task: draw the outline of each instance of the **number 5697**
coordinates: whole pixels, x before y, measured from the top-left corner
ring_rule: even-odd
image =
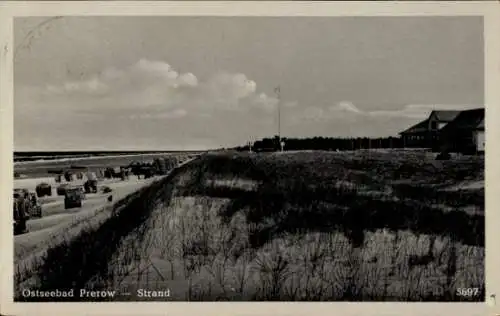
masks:
[[[460,296],[466,296],[468,297],[475,296],[479,295],[479,288],[458,288],[457,291],[457,295]]]

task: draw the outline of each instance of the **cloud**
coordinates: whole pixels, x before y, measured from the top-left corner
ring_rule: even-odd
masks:
[[[342,126],[343,132],[347,131],[351,134],[373,135],[384,129],[390,134],[394,135],[409,124],[413,124],[428,117],[433,110],[463,110],[482,106],[447,104],[449,105],[413,104],[407,105],[395,110],[384,110],[366,111],[348,101],[342,101],[330,106],[312,106],[293,109],[284,113],[289,113],[287,123],[297,127],[306,124],[316,124],[316,128],[320,128],[320,126],[335,126],[339,128]],[[353,132],[349,129],[353,126],[359,126]]]
[[[302,113],[302,117],[307,120],[319,120],[327,118],[327,112],[325,109],[318,107],[308,107],[304,109]],[[299,117],[296,117],[295,121],[299,121],[303,118]]]
[[[130,116],[140,117],[145,110],[165,110],[164,117],[169,117],[173,109],[182,108],[183,117],[192,112],[207,112],[221,110],[240,110],[250,108],[254,108],[266,111],[271,111],[277,106],[277,100],[257,91],[257,83],[240,73],[221,73],[215,74],[202,82],[192,72],[180,73],[167,63],[160,61],[153,61],[142,59],[136,63],[122,69],[110,68],[85,80],[68,82],[57,85],[48,85],[44,90],[44,95],[50,97],[62,97],[71,98],[76,101],[80,100],[88,110],[100,111],[104,108],[124,111]],[[174,113],[182,113],[178,111]]]
[[[328,108],[331,110],[329,111],[338,112],[336,111],[353,113],[359,114],[362,114],[362,110],[361,112],[352,102],[346,101],[342,101]]]
[[[258,90],[257,83],[241,73],[220,72],[201,79],[191,72],[180,72],[166,62],[142,59],[123,68],[108,68],[77,80],[56,83],[51,82],[44,86],[16,86],[15,124],[16,128],[16,147],[31,147],[33,143],[30,139],[31,134],[25,127],[30,126],[29,130],[35,131],[40,138],[45,140],[47,148],[67,148],[70,141],[61,142],[57,140],[63,130],[67,139],[79,139],[72,147],[90,143],[99,146],[95,139],[111,143],[112,148],[119,146],[118,142],[126,142],[121,146],[133,145],[130,140],[141,139],[145,141],[150,138],[152,147],[154,141],[168,145],[174,142],[189,143],[199,143],[201,137],[225,144],[230,143],[237,144],[251,135],[266,135],[274,131],[274,115],[268,115],[277,109],[278,100]],[[296,102],[284,100],[282,106],[292,109],[298,106]],[[94,141],[83,142],[85,137]],[[103,138],[95,134],[107,136]]]
[[[45,94],[50,95],[54,94],[57,95],[62,95],[66,94],[70,95],[75,94],[86,94],[93,95],[95,94],[100,95],[105,94],[108,90],[108,86],[102,81],[97,77],[84,81],[79,81],[67,82],[61,85],[47,85],[46,89]]]
[[[302,119],[317,121],[327,121],[337,119],[344,119],[354,115],[356,116],[366,114],[359,109],[351,102],[345,101],[341,101],[336,104],[326,107],[313,106],[307,107],[302,110],[302,114],[295,121]],[[291,107],[294,108],[294,106]]]
[[[403,106],[401,109],[391,110],[386,110],[364,111],[360,109],[351,102],[347,101],[342,101],[329,107],[327,112],[321,113],[329,117],[337,116],[343,113],[346,114],[367,116],[375,118],[379,117],[396,118],[419,119],[424,119],[428,117],[431,111],[436,110],[463,110],[478,107],[473,105],[468,105],[446,104],[442,105],[430,104],[412,104]]]
[[[228,98],[241,99],[250,96],[256,92],[256,84],[253,80],[249,80],[244,74],[237,73],[239,74],[220,73],[211,77],[204,85],[205,90],[214,96],[218,98]]]
[[[261,93],[256,97],[252,100],[253,104],[258,106],[261,110],[262,109],[267,112],[272,112],[276,111],[279,101],[278,99],[274,97],[270,97],[263,93]]]
[[[277,130],[277,105],[281,105],[281,128],[284,134],[303,136],[375,135],[381,131],[389,131],[394,134],[414,121],[426,118],[432,109],[460,109],[468,107],[453,105],[406,105],[398,109],[369,111],[347,100],[325,105],[301,106],[294,100],[279,100],[260,91],[256,82],[241,73],[219,72],[203,79],[190,72],[181,72],[165,62],[142,59],[123,68],[109,68],[78,80],[48,84],[40,87],[15,85],[15,133],[16,148],[42,146],[62,149],[103,146],[100,142],[108,143],[111,148],[121,147],[148,146],[152,148],[162,148],[187,144],[201,144],[205,142],[222,145],[243,143],[250,138],[257,138],[273,135]]]
[[[197,86],[198,82],[198,80],[194,74],[190,73],[187,73],[180,75],[179,80],[180,85],[183,86]]]
[[[178,119],[187,116],[188,112],[184,109],[179,108],[173,110],[165,111],[161,113],[157,114],[153,113],[145,113],[134,115],[130,115],[131,120],[132,119]]]
[[[424,119],[428,117],[431,111],[436,110],[464,110],[472,108],[476,108],[479,106],[469,105],[442,105],[420,104],[405,105],[402,109],[396,110],[384,110],[367,112],[368,115],[374,116],[393,117],[398,118],[403,118]]]

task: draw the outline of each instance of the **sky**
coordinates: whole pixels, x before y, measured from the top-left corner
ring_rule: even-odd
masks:
[[[226,147],[244,144],[248,141],[276,135],[278,131],[278,103],[281,110],[281,134],[285,137],[381,137],[392,136],[425,118],[434,109],[462,109],[484,107],[484,65],[483,22],[481,17],[159,17],[108,17],[16,18],[14,22],[14,146],[16,151],[89,150],[184,150]]]

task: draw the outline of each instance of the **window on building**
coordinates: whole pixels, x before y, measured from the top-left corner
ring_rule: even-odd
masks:
[[[431,129],[434,129],[432,130],[437,129],[437,122],[433,121],[432,123],[431,121]]]

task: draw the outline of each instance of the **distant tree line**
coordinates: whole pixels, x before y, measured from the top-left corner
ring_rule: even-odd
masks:
[[[340,150],[354,150],[363,149],[386,148],[404,148],[402,138],[393,137],[379,138],[344,138],[322,137],[313,137],[311,138],[282,138],[284,145],[283,149],[286,151],[299,150],[329,150],[333,151]],[[276,151],[280,149],[279,137],[275,136],[274,138],[266,138],[256,141],[252,144],[252,150],[257,152],[266,151]],[[239,146],[233,149],[240,151],[249,151],[251,143],[243,146]]]

